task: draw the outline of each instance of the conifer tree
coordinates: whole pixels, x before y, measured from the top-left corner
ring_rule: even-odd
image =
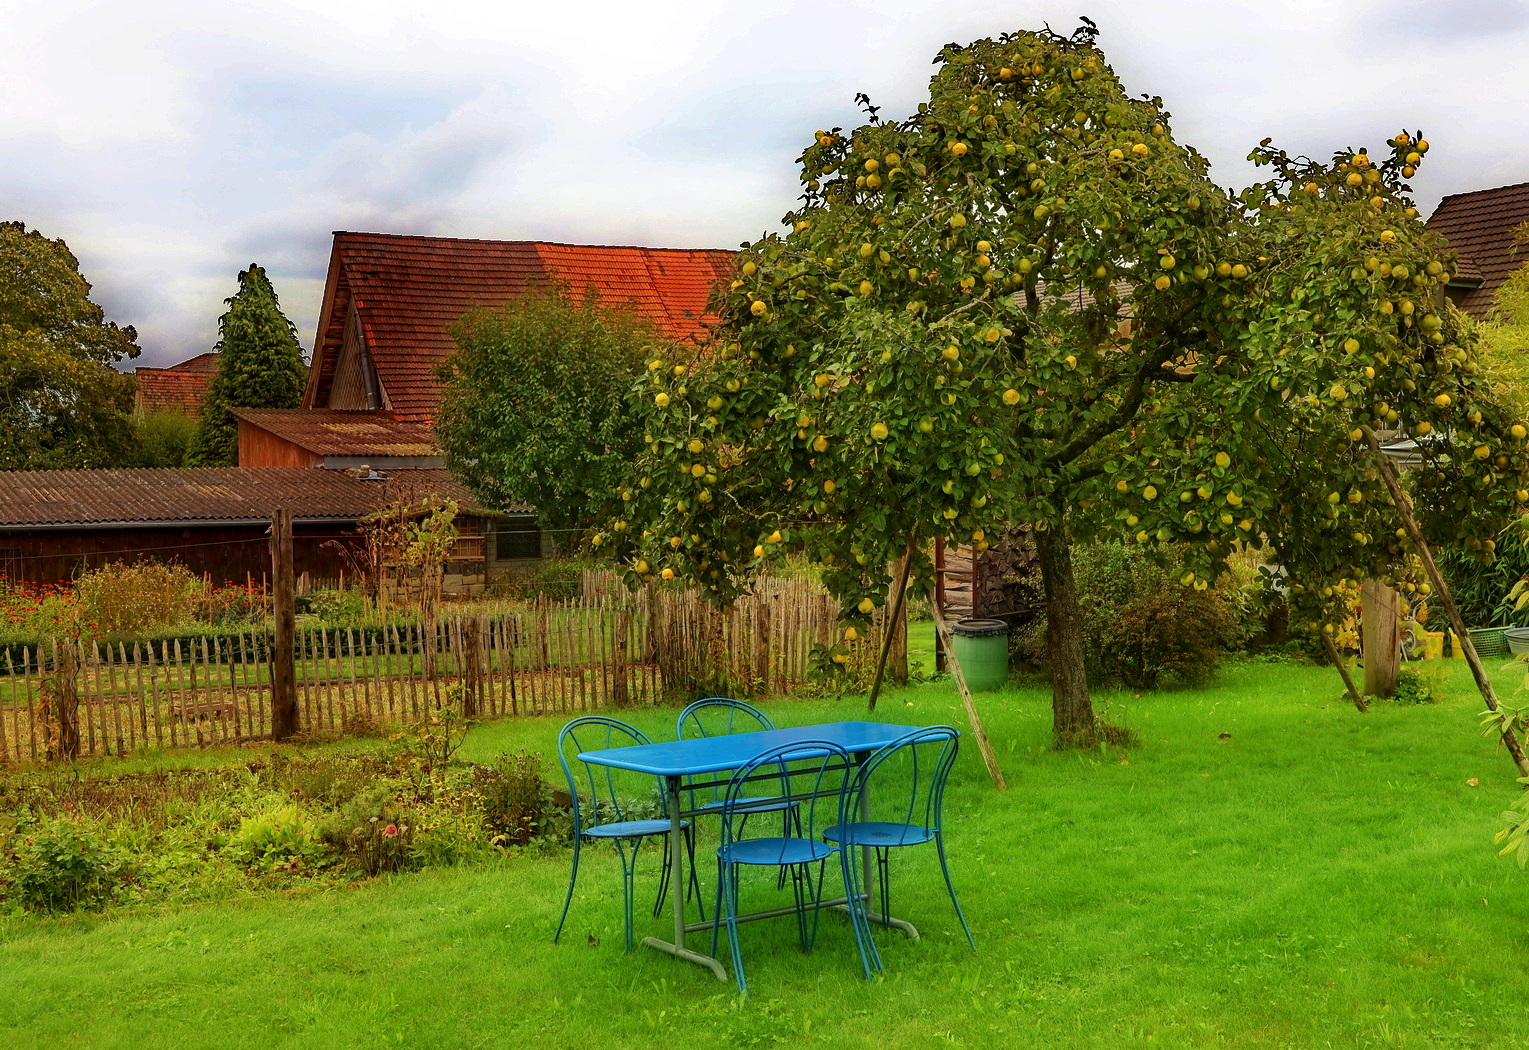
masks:
[[[238,430],[233,408],[297,408],[301,402],[306,370],[294,325],[281,312],[277,296],[262,267],[254,264],[239,274],[239,291],[225,302],[229,308],[219,320],[218,371],[210,385],[198,431],[187,460],[193,466],[230,466],[238,464]]]

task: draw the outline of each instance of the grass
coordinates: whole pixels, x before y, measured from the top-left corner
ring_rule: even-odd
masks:
[[[991,790],[975,747],[964,748],[946,805],[953,870],[980,950],[965,947],[930,855],[914,849],[894,859],[894,907],[924,931],[920,943],[882,934],[886,979],[865,984],[844,924],[827,919],[813,956],[798,954],[789,921],[744,927],[752,997],[744,1003],[700,969],[650,951],[620,952],[620,880],[613,858],[596,853],[583,874],[563,945],[549,944],[567,873],[567,853],[529,854],[486,867],[436,870],[343,890],[170,910],[10,922],[0,927],[0,1044],[121,1047],[411,1046],[438,1047],[858,1046],[1522,1047],[1529,1028],[1524,950],[1529,946],[1529,880],[1491,847],[1497,812],[1517,794],[1509,761],[1475,730],[1478,703],[1460,666],[1442,704],[1414,707],[1378,704],[1364,717],[1345,704],[1332,671],[1242,662],[1204,691],[1101,695],[1112,720],[1137,729],[1143,742],[1130,752],[1052,753],[1046,692],[1033,684],[979,698],[1011,789],[1002,796]],[[965,723],[951,686],[938,683],[888,693],[876,717],[910,724]],[[548,751],[561,719],[502,721],[473,730],[463,754],[476,760],[519,747]],[[853,700],[778,702],[770,710],[782,725],[860,716],[863,703]],[[634,710],[630,719],[653,736],[671,736],[674,710]],[[652,892],[652,857],[639,872],[639,894]],[[751,903],[775,893],[763,881],[744,890]],[[639,915],[640,932],[664,933],[665,922]]]

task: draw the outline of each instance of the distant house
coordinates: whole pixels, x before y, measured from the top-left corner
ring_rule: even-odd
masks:
[[[134,413],[176,412],[198,419],[209,386],[218,369],[218,354],[209,351],[165,368],[136,367],[137,388],[134,401]]]
[[[532,281],[557,276],[579,292],[593,284],[609,302],[629,302],[673,340],[695,339],[705,332],[707,302],[715,285],[734,276],[734,251],[567,245],[541,242],[476,240],[336,231],[303,405],[309,409],[389,410],[401,421],[431,423],[440,403],[436,370],[455,347],[447,328],[474,307],[497,308],[515,299]]]
[[[457,501],[461,509],[456,522],[460,536],[447,567],[446,591],[453,594],[480,594],[489,575],[516,568],[516,549],[488,542],[497,533],[523,538],[520,559],[538,558],[540,537],[530,508],[518,507],[503,513],[485,510],[443,469],[404,469],[385,472],[284,467],[248,468],[213,468],[32,471],[0,471],[0,572],[13,581],[52,584],[108,562],[146,560],[177,562],[218,582],[262,581],[269,573],[268,529],[274,508],[293,511],[295,571],[320,581],[334,581],[347,566],[334,541],[359,549],[358,521],[400,499],[433,492]]]
[[[1460,309],[1479,320],[1488,317],[1496,292],[1508,275],[1529,260],[1529,245],[1523,245],[1515,238],[1515,231],[1529,220],[1529,182],[1445,196],[1428,220],[1428,227],[1444,236],[1457,256],[1459,268],[1446,289],[1446,295]]]

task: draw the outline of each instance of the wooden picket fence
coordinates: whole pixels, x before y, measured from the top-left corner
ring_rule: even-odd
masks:
[[[542,600],[511,611],[474,615],[446,608],[431,632],[412,622],[362,628],[299,628],[294,647],[301,732],[316,736],[347,735],[415,721],[444,703],[458,703],[470,718],[552,714],[638,706],[713,691],[753,697],[790,692],[808,680],[813,646],[835,638],[838,605],[818,588],[804,581],[769,581],[724,613],[689,593],[657,591],[556,602]],[[24,761],[258,740],[271,734],[271,630],[253,628],[219,637],[153,643],[56,640],[5,655],[0,678],[0,761]],[[867,655],[879,644],[879,629],[856,646]]]

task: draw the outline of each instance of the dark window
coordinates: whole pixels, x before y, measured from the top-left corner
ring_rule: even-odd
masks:
[[[18,581],[22,578],[24,551],[19,548],[0,548],[0,577],[14,581]]]
[[[495,560],[541,558],[541,533],[534,519],[497,520],[494,525]]]

